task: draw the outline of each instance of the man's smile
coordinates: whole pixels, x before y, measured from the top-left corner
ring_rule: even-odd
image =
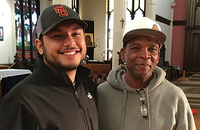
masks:
[[[69,55],[73,55],[81,51],[79,50],[81,49],[72,49],[74,50],[70,50],[58,51],[59,54]]]

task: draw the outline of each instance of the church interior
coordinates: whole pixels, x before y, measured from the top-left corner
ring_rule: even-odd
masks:
[[[160,25],[163,32],[167,35],[167,39],[164,45],[162,46],[158,66],[162,68],[166,73],[166,79],[180,87],[184,91],[194,113],[196,127],[200,130],[200,49],[200,0],[1,0],[0,3],[0,99],[16,84],[32,73],[34,69],[34,63],[38,53],[33,41],[37,38],[36,26],[38,17],[43,9],[54,4],[65,4],[69,6],[78,13],[81,18],[88,24],[88,28],[85,29],[85,36],[87,48],[87,53],[85,58],[81,64],[91,70],[90,76],[95,82],[99,84],[105,81],[109,72],[114,68],[123,63],[121,59],[119,51],[122,46],[122,39],[124,27],[128,21],[138,17],[148,17],[156,21]],[[18,79],[11,79],[17,75]]]

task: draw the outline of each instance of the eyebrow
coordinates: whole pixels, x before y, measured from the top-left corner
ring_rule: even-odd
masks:
[[[74,27],[73,31],[74,30],[78,30],[83,28],[82,27],[78,25],[79,26]]]
[[[137,42],[129,42],[129,46],[142,46]]]

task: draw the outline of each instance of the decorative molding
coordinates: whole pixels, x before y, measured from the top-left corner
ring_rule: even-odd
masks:
[[[170,20],[158,15],[156,15],[156,20],[160,22],[170,26],[171,20]]]
[[[177,0],[171,0],[171,7],[173,7],[177,4],[176,3],[175,1]]]
[[[186,26],[186,20],[175,20],[177,21],[173,21],[173,26]]]
[[[174,2],[172,2],[171,5],[173,7],[177,4]]]

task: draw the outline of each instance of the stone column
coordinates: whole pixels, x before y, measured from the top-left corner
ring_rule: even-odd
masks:
[[[124,25],[122,21],[125,19],[125,0],[115,0],[114,3],[114,21],[113,38],[113,51],[112,64],[112,68],[116,68],[118,65],[118,61],[119,57],[117,53],[118,52],[120,52],[120,50],[122,47],[122,37],[125,23]]]
[[[169,34],[167,34],[167,36],[168,42],[169,40],[167,47],[166,45],[167,49],[167,52],[166,53],[171,55],[166,57],[167,62],[168,60],[170,65],[171,63],[171,58],[172,44],[172,38],[173,28],[173,24],[174,10],[174,6],[176,5],[175,0],[171,0],[171,5],[170,16],[170,20],[171,22],[169,28]]]
[[[151,18],[149,19],[155,20],[156,12],[155,14],[156,6],[156,0],[147,0],[146,3],[146,12],[145,16]]]

